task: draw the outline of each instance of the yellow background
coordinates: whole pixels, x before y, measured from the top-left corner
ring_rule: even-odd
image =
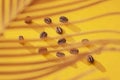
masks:
[[[94,71],[82,77],[77,80],[103,80],[100,78],[104,78],[110,80],[119,80],[120,78],[120,55],[118,51],[114,52],[110,51],[104,51],[99,55],[93,55],[93,56],[97,62],[98,61],[105,69],[105,71],[102,71],[95,66],[93,65],[88,65],[82,62],[78,62],[77,64],[77,68],[71,66],[48,76],[43,77],[35,80],[69,80],[75,76],[80,75],[89,71],[89,70],[93,70]],[[120,12],[120,0],[108,0],[103,2],[96,5],[77,10],[63,13],[54,15],[49,17],[52,19],[53,23],[59,23],[59,17],[61,16],[67,16],[70,22],[87,19],[88,18],[100,15],[107,13],[116,12]],[[118,15],[112,15],[101,17],[97,19],[92,20],[79,23],[72,24],[68,26],[62,25],[58,25],[56,26],[61,26],[65,32],[63,33],[66,34],[71,34],[77,32],[83,32],[99,30],[115,30],[120,31],[120,14],[116,14]],[[30,10],[39,9],[40,9],[57,5],[59,5],[76,1],[77,0],[39,0],[37,4],[33,5],[28,6],[30,7],[25,7],[25,11],[22,13],[17,15],[17,19],[23,18],[27,16],[36,16],[48,14],[61,11],[72,9],[89,4],[93,2],[100,1],[98,0],[88,0],[70,5],[63,6],[59,7],[55,7],[51,9],[38,10],[36,11],[29,12]],[[35,26],[39,26],[40,28],[28,28],[12,29],[6,28],[4,32],[4,36],[0,38],[1,40],[12,39],[18,39],[18,35],[23,35],[25,39],[39,39],[40,32],[45,31],[49,34],[49,37],[52,37],[59,36],[56,32],[54,27],[50,26],[44,27],[38,25],[47,25],[43,22],[44,17],[41,18],[33,19],[34,25],[33,23],[33,27]],[[96,34],[77,36],[79,37],[74,37],[71,39],[68,38],[68,43],[72,43],[80,41],[85,38],[90,39],[88,40],[105,39],[120,39],[120,35],[119,34],[109,33],[96,33]],[[33,62],[42,60],[46,60],[46,57],[40,55],[40,56],[21,57],[11,58],[0,58],[0,63],[13,62]],[[28,70],[35,69],[41,67],[41,65],[31,65],[27,66],[0,66],[0,71],[13,71]],[[42,72],[38,72],[22,74],[10,75],[0,75],[0,80],[5,80],[3,79],[11,80],[33,76],[38,75]],[[24,49],[25,50],[0,50],[0,54],[15,54],[26,53],[30,54],[31,51],[33,52],[37,52],[37,49],[33,50],[28,50]],[[28,45],[37,46],[52,45],[56,44],[57,40],[52,40],[48,42],[43,41],[41,42],[32,42]],[[10,22],[8,27],[26,26],[28,27],[32,26],[24,23],[24,19],[19,21],[14,21]],[[0,47],[1,47],[23,46],[22,45],[14,43],[0,43]],[[70,55],[68,51],[65,51],[66,55]],[[53,58],[50,54],[49,58]],[[56,57],[54,53],[53,57]],[[43,66],[47,66],[49,64],[47,64]],[[78,28],[76,30],[75,26],[76,27]]]

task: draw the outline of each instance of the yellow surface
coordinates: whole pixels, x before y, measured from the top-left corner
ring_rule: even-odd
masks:
[[[82,20],[96,16],[109,13],[114,13],[118,12],[119,14],[115,14],[101,17],[94,19],[78,23],[72,24],[68,26],[62,25],[63,26],[59,25],[56,26],[61,26],[65,32],[63,35],[76,33],[77,32],[85,32],[99,30],[115,30],[120,31],[120,4],[120,0],[107,0],[95,5],[84,8],[68,12],[58,14],[49,16],[52,18],[53,23],[60,23],[59,18],[60,16],[64,16],[68,17],[70,22],[81,20]],[[49,75],[41,78],[35,79],[33,80],[70,80],[76,76],[79,75],[83,76],[76,80],[107,80],[120,80],[120,56],[119,51],[114,51],[116,52],[110,51],[104,51],[100,53],[102,54],[97,55],[93,55],[93,56],[97,62],[98,61],[105,70],[103,71],[97,68],[96,66],[92,65],[88,65],[84,63],[81,61],[77,62],[77,67],[70,66],[64,69]],[[64,6],[51,8],[52,9],[44,9],[44,10],[28,12],[28,11],[36,9],[41,9],[46,7],[50,7],[56,5],[60,5],[66,3],[74,2],[76,0],[54,0],[50,1],[46,0],[43,0],[37,4],[31,6],[26,8],[25,10],[26,11],[21,14],[17,15],[17,19],[20,19],[25,17],[26,16],[33,16],[31,17],[59,12],[84,6],[100,0],[87,0],[82,2]],[[51,37],[59,36],[56,32],[54,27],[48,25],[49,26],[45,27],[39,26],[41,27],[36,29],[34,28],[29,28],[24,29],[24,28],[17,29],[12,29],[6,28],[5,32],[3,37],[0,37],[1,40],[12,39],[13,39],[17,40],[19,35],[23,35],[25,39],[39,39],[40,32],[44,31],[48,32],[50,38]],[[71,38],[67,38],[67,42],[69,43],[73,43],[78,42],[85,38],[90,39],[88,40],[105,39],[120,39],[120,34],[108,33],[95,33],[97,34],[84,35]],[[33,62],[38,61],[47,60],[47,58],[38,54],[37,56],[19,57],[10,57],[6,58],[4,57],[0,57],[0,63],[4,63],[25,62]],[[37,71],[36,72],[26,73],[25,74],[3,75],[0,74],[0,80],[14,80],[22,79],[28,77],[36,76],[42,73],[43,72]],[[41,65],[37,64],[38,65],[20,66],[0,66],[0,71],[16,71],[37,69],[37,68],[41,67]],[[0,54],[19,54],[24,53],[31,54],[31,51],[37,53],[37,49],[31,50],[26,49],[20,50],[1,50],[0,48]],[[46,42],[47,41],[36,42],[32,42],[28,43],[28,45],[37,46],[51,45],[55,45],[57,44],[57,40],[53,40]],[[13,21],[9,23],[9,27],[13,27],[22,26],[26,25],[27,27],[29,27],[32,25],[27,26],[28,25],[23,22],[25,21],[21,20],[19,21]],[[34,23],[32,27],[37,26],[36,23],[40,25],[46,25],[43,21],[44,17],[40,17],[42,18],[33,19]],[[17,43],[0,43],[0,47],[1,47],[23,46],[21,44]],[[48,58],[52,58],[56,57],[55,54],[49,54]],[[66,56],[69,55],[69,51],[65,51]],[[48,66],[50,64],[46,64],[42,66]],[[50,50],[54,50],[54,48],[50,48]],[[92,73],[87,74],[85,73],[90,72]],[[116,45],[112,45],[110,46],[115,46],[116,48]],[[117,47],[120,48],[119,44]],[[82,51],[80,48],[80,52]]]

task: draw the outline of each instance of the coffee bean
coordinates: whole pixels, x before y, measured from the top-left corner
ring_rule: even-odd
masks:
[[[87,39],[82,39],[81,43],[85,46],[89,47],[90,43],[89,45],[89,40]]]
[[[46,32],[42,32],[40,35],[40,38],[46,38],[47,37],[47,33]]]
[[[82,39],[81,43],[82,42],[84,44],[88,43],[90,41],[87,39]]]
[[[38,53],[45,54],[47,54],[48,50],[46,49],[48,48],[43,47],[39,48]]]
[[[45,19],[44,17],[44,22],[47,24],[51,24],[52,22],[51,18],[47,17]]]
[[[70,48],[70,53],[73,54],[78,54],[79,52],[79,50],[75,48],[71,49]]]
[[[59,45],[64,44],[66,43],[66,39],[64,38],[60,39],[59,38],[58,43]]]
[[[88,55],[88,62],[90,63],[94,63],[94,58],[90,55]]]
[[[24,40],[24,37],[23,36],[19,36],[19,40]]]
[[[32,18],[29,16],[28,15],[25,19],[25,23],[27,24],[31,24],[32,22]]]
[[[61,16],[59,19],[60,22],[64,23],[68,22],[68,18],[64,16]]]
[[[56,31],[58,34],[62,34],[63,32],[62,28],[60,27],[56,27]]]
[[[23,45],[26,43],[24,41],[23,43],[24,37],[23,36],[19,36],[20,43]]]
[[[64,57],[65,55],[65,54],[61,52],[57,52],[56,55],[58,57]]]

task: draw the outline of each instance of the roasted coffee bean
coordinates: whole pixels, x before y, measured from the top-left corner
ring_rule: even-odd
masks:
[[[48,50],[46,49],[48,48],[43,47],[39,48],[38,53],[43,54],[47,54]]]
[[[64,16],[61,16],[59,19],[60,22],[64,23],[68,22],[68,18]]]
[[[82,42],[84,44],[88,44],[89,42],[89,40],[87,39],[82,39],[81,43]]]
[[[85,42],[89,42],[89,40],[87,39],[82,39],[81,43],[82,41],[84,43]]]
[[[56,55],[58,57],[64,57],[65,55],[65,54],[61,52],[57,52]]]
[[[56,27],[56,31],[58,34],[62,34],[63,32],[62,28],[60,27]]]
[[[60,39],[59,38],[58,43],[59,45],[64,44],[66,43],[66,39],[64,38]]]
[[[27,24],[31,24],[32,22],[32,18],[29,16],[28,15],[25,19],[25,23]]]
[[[90,63],[94,63],[94,58],[90,55],[88,55],[88,62]]]
[[[78,54],[79,52],[79,50],[75,48],[71,49],[70,48],[70,53],[73,54]]]
[[[51,24],[52,22],[51,18],[47,17],[45,19],[44,17],[44,22],[47,24]]]
[[[47,33],[46,32],[42,32],[40,35],[40,38],[46,38],[47,37]]]
[[[19,36],[19,40],[24,40],[24,37],[23,36]]]
[[[23,45],[26,43],[24,41],[23,43],[24,37],[23,36],[19,36],[20,43]]]

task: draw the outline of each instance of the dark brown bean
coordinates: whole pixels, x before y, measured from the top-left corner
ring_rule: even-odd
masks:
[[[60,22],[64,23],[68,22],[68,18],[64,16],[61,16],[59,19]]]
[[[47,33],[46,32],[42,32],[40,35],[40,38],[46,38],[47,37]]]
[[[23,42],[24,38],[23,36],[19,36],[19,40],[22,42],[19,42],[23,45],[26,43]]]
[[[88,62],[90,63],[94,63],[94,58],[90,55],[88,55]]]
[[[79,50],[75,48],[71,48],[73,49],[70,49],[70,53],[73,54],[78,54],[79,52]]]
[[[82,41],[81,42],[85,43],[90,41],[87,39],[82,39]]]
[[[25,23],[27,24],[31,24],[32,22],[32,18],[29,16],[28,15],[25,19]]]
[[[56,31],[58,34],[62,34],[63,32],[62,28],[60,27],[56,27]]]
[[[51,18],[47,17],[45,19],[44,17],[44,22],[47,24],[51,24],[52,22]]]
[[[24,37],[23,36],[19,36],[19,40],[24,40]]]
[[[82,41],[81,41],[84,45],[88,45],[89,44],[89,40],[87,39],[82,39]]]
[[[46,49],[48,48],[43,47],[39,48],[38,53],[43,54],[47,54],[48,50]]]
[[[56,55],[58,57],[64,57],[65,55],[65,54],[61,52],[57,52]]]
[[[59,38],[58,43],[59,45],[64,44],[66,43],[66,39],[64,38],[60,39]]]

